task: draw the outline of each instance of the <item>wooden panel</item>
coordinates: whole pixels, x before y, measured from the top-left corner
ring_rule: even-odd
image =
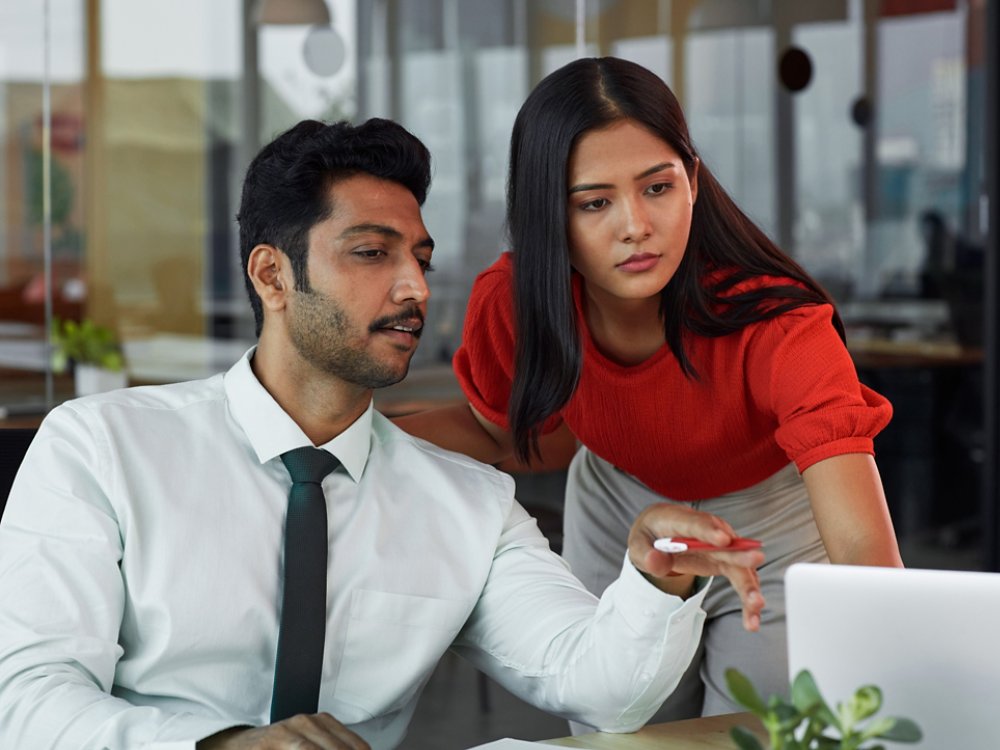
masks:
[[[546,744],[595,750],[662,750],[668,747],[672,750],[733,750],[735,745],[729,735],[729,730],[735,726],[745,726],[764,740],[766,735],[758,720],[749,713],[737,713],[647,726],[635,734],[615,734],[597,733],[553,740],[545,740]]]

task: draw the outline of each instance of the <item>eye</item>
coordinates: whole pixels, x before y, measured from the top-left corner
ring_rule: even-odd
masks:
[[[365,259],[375,260],[386,255],[385,251],[380,248],[361,248],[354,251],[354,254]]]
[[[672,187],[672,183],[656,183],[649,186],[646,191],[648,194],[655,195],[659,195],[664,193]]]
[[[430,260],[418,259],[419,265],[425,275],[433,272],[435,269]]]
[[[596,198],[579,205],[579,209],[586,211],[597,211],[607,206],[610,202],[605,198]]]

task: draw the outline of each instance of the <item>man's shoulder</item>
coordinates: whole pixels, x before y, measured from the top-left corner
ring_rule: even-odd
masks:
[[[190,407],[225,400],[222,375],[218,374],[206,379],[159,385],[136,386],[77,398],[63,403],[54,412],[72,412],[88,418],[95,418],[101,415],[128,414],[143,412],[150,417],[158,413],[164,415],[185,410]]]
[[[445,471],[458,480],[494,486],[499,493],[513,497],[514,482],[511,477],[492,466],[481,462],[464,454],[448,450],[422,439],[409,434],[394,424],[387,418],[376,411],[373,416],[372,430],[374,438],[393,460],[411,459],[428,467],[435,466]]]
[[[222,376],[218,375],[205,380],[165,385],[132,387],[73,399],[56,406],[42,421],[32,446],[59,445],[60,462],[73,452],[92,471],[106,471],[110,463],[118,463],[122,456],[157,455],[164,445],[181,446],[191,455],[220,439],[220,424],[224,424],[226,404]]]

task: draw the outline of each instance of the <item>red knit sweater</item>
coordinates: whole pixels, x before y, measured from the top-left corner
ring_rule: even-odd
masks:
[[[793,460],[801,472],[820,460],[847,453],[873,453],[873,438],[892,418],[889,401],[859,382],[850,356],[831,323],[832,307],[812,304],[719,338],[689,337],[687,351],[700,379],[686,377],[666,344],[645,362],[630,366],[619,365],[602,355],[587,332],[584,336],[584,363],[578,387],[567,405],[544,425],[547,433],[564,421],[580,442],[598,455],[666,497],[688,501],[706,499],[753,486]],[[477,277],[466,313],[463,342],[454,359],[454,370],[470,403],[489,420],[508,430],[507,409],[513,374],[514,341],[512,295],[512,259],[507,253]],[[573,282],[577,313],[582,318],[582,279],[574,273]]]

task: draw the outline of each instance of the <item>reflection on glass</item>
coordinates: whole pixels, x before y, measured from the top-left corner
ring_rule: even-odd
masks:
[[[58,317],[78,319],[82,314],[86,288],[81,263],[84,249],[83,190],[84,107],[81,83],[84,69],[82,3],[77,0],[53,0],[49,5],[50,28],[46,28],[43,3],[5,3],[0,9],[0,411],[6,414],[44,410],[46,400],[45,373],[47,364],[45,336],[46,284],[44,250],[45,226],[44,186],[46,181],[44,151],[50,149],[48,166],[52,311]],[[51,133],[47,144],[44,131],[43,102],[45,84],[49,86]],[[65,394],[65,383],[59,380],[57,396]]]
[[[863,90],[862,49],[862,31],[860,21],[844,21],[802,25],[795,27],[792,39],[796,45],[810,51],[815,72],[809,87],[794,96],[795,148],[795,195],[796,207],[792,253],[840,301],[855,294],[864,276],[864,244],[862,180],[863,131],[851,118],[851,107]]]
[[[774,113],[775,79],[772,73],[774,54],[774,34],[770,28],[752,27],[743,29],[705,31],[689,34],[686,43],[685,72],[686,109],[690,128],[700,153],[724,187],[737,201],[742,209],[768,234],[775,236],[775,198]]]

